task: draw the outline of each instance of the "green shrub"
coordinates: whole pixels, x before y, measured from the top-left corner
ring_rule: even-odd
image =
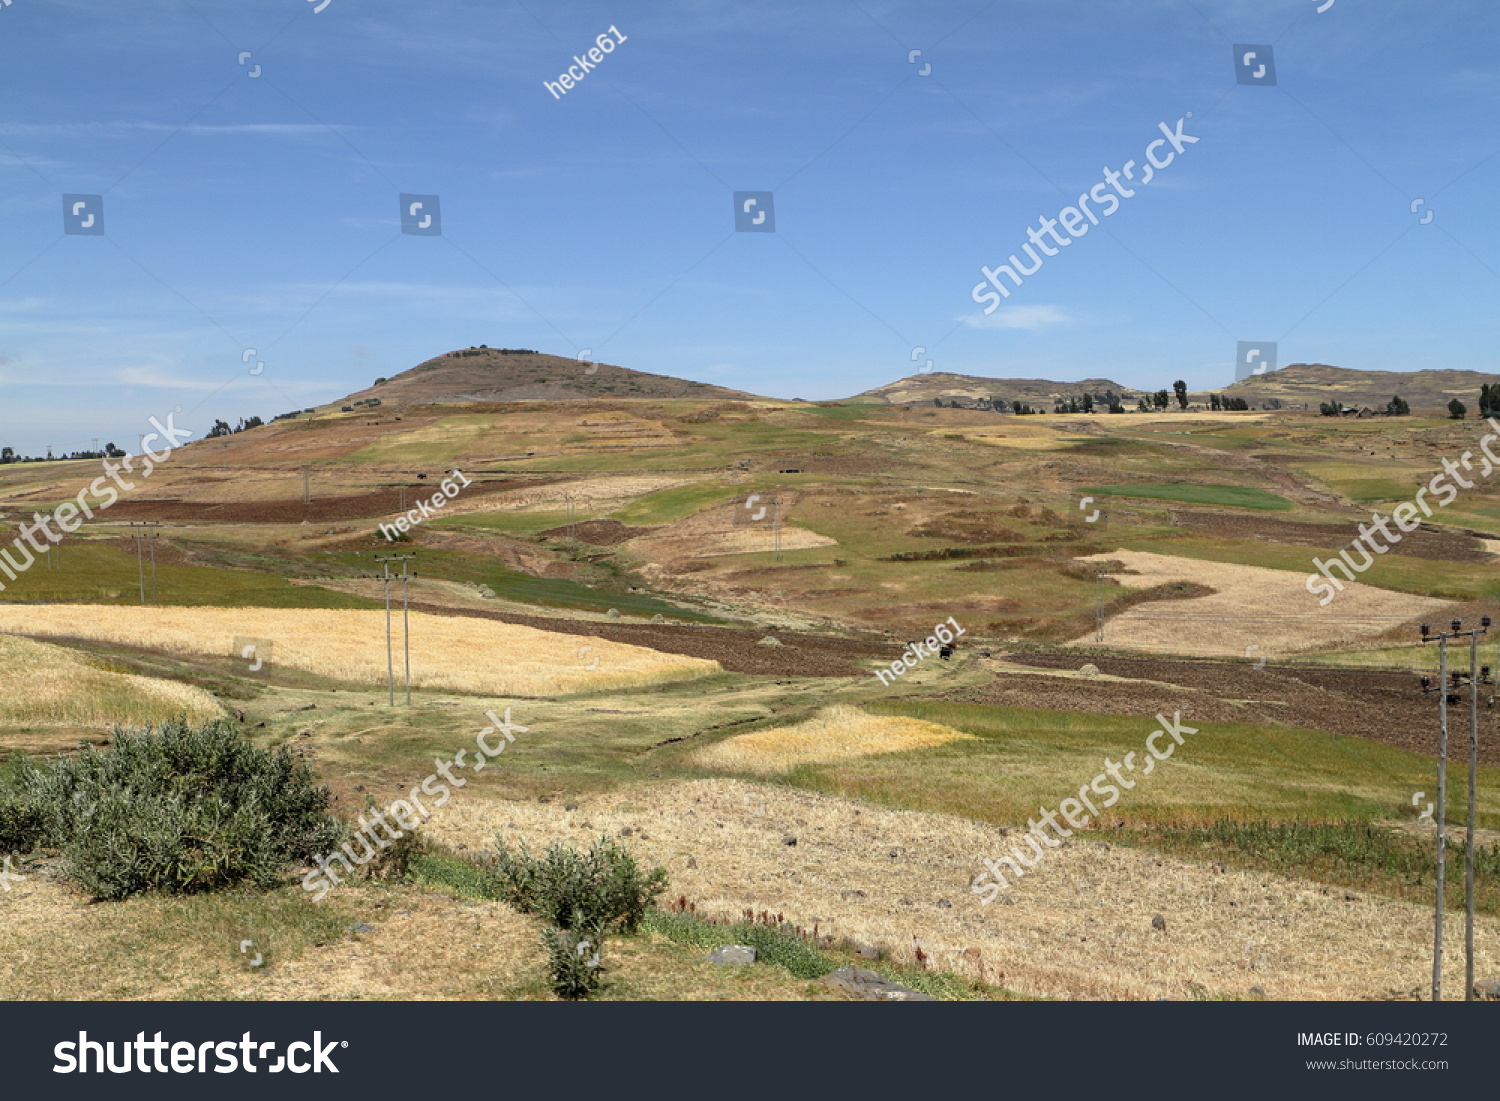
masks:
[[[549,926],[542,932],[542,941],[547,950],[552,989],[561,998],[576,1000],[587,998],[599,985],[600,977],[599,954],[605,934],[599,930],[584,932]]]
[[[676,942],[708,950],[728,944],[744,945],[756,948],[758,962],[780,966],[797,978],[814,979],[827,974],[840,965],[838,961],[776,926],[750,922],[727,924],[714,923],[679,911],[653,909],[647,920],[648,929]]]
[[[400,830],[400,837],[387,843],[384,848],[378,848],[374,858],[360,868],[366,878],[387,881],[409,882],[412,878],[414,866],[427,851],[428,845],[418,829]],[[367,811],[378,808],[375,800],[367,794],[366,799]]]
[[[30,852],[39,846],[44,835],[46,818],[40,807],[31,799],[19,792],[0,787],[0,855]]]
[[[195,727],[180,718],[143,731],[116,730],[108,752],[88,746],[75,757],[57,757],[41,765],[21,765],[8,793],[0,793],[0,837],[60,850],[72,874],[98,899],[118,899],[145,890],[202,891],[244,881],[264,885],[274,882],[288,861],[310,858],[336,844],[343,827],[325,811],[331,799],[328,789],[314,785],[311,771],[284,748],[272,752],[249,744],[226,719]]]
[[[584,853],[559,842],[551,845],[539,856],[534,856],[524,842],[515,850],[497,835],[494,856],[486,867],[490,896],[506,902],[522,912],[536,914],[564,930],[589,929],[635,933],[647,909],[668,884],[665,868],[657,867],[644,876],[627,849],[604,837]]]

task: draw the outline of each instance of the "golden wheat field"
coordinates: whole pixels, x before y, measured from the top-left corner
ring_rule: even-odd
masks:
[[[710,769],[764,775],[786,772],[798,765],[923,748],[973,736],[936,723],[903,717],[872,716],[851,706],[837,705],[800,724],[737,735],[695,753],[693,763]]]
[[[1190,599],[1152,602],[1127,609],[1108,620],[1104,638],[1106,645],[1125,650],[1212,656],[1245,656],[1249,647],[1272,658],[1339,644],[1347,645],[1378,638],[1398,624],[1447,606],[1452,602],[1385,590],[1361,583],[1344,582],[1344,590],[1325,608],[1304,588],[1305,573],[1120,549],[1077,560],[1083,562],[1118,560],[1130,571],[1115,578],[1135,590],[1175,581],[1187,581],[1213,588],[1214,594]],[[1096,646],[1093,631],[1067,644]]]
[[[222,716],[222,709],[209,692],[190,685],[104,669],[66,648],[7,635],[0,635],[0,724],[11,726],[83,726],[144,725],[183,715],[196,722]]]
[[[38,636],[83,638],[192,655],[234,657],[235,639],[264,640],[259,652],[271,666],[284,666],[339,680],[379,685],[386,681],[385,612],[376,610],[133,607],[66,605],[16,607],[0,605],[0,631]],[[554,696],[584,690],[631,688],[719,673],[718,663],[595,638],[555,633],[491,620],[410,614],[412,686],[489,695]],[[402,677],[401,629],[398,615],[394,628],[396,677]]]

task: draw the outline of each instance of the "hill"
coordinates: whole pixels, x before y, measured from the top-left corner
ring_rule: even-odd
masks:
[[[1314,410],[1319,403],[1337,398],[1347,405],[1383,408],[1394,394],[1403,397],[1413,409],[1441,409],[1455,396],[1475,412],[1481,385],[1500,382],[1500,375],[1464,370],[1425,370],[1414,372],[1363,371],[1320,364],[1291,364],[1277,371],[1238,382],[1218,392],[1246,399],[1252,408],[1258,408],[1270,399],[1278,399],[1288,406],[1303,404]]]
[[[717,386],[605,364],[588,362],[526,350],[504,350],[481,347],[446,352],[372,387],[348,396],[339,405],[378,397],[384,405],[460,404],[491,401],[645,398],[652,399],[743,399],[754,395]]]
[[[1019,401],[1042,406],[1050,411],[1054,398],[1090,394],[1100,400],[1111,390],[1132,406],[1141,392],[1108,379],[1093,378],[1072,382],[1032,379],[993,378],[945,372],[933,372],[909,376],[853,396],[847,401],[906,405],[915,404],[931,404],[933,400],[975,402],[1002,399],[1009,403]]]

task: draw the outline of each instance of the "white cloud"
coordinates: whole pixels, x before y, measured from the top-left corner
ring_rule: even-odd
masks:
[[[968,327],[978,329],[1013,329],[1036,331],[1057,326],[1077,324],[1081,319],[1058,307],[1046,305],[1004,307],[987,316],[978,312],[961,319]]]

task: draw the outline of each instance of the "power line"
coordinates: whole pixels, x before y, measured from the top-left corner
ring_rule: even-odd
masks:
[[[147,603],[146,594],[145,545],[150,544],[152,604],[157,603],[158,594],[156,564],[154,549],[161,525],[159,521],[139,522],[131,521],[129,525],[136,544],[140,590],[140,601],[143,606]],[[137,533],[135,528],[146,529]]]
[[[410,650],[409,643],[409,578],[416,576],[415,572],[408,574],[407,562],[415,560],[416,554],[378,556],[374,559],[382,564],[386,615],[386,638],[389,706],[394,706],[393,646],[392,633],[391,585],[390,562],[402,562],[402,571],[399,576],[402,583],[405,698],[406,706],[411,706]]]
[[[1423,694],[1437,693],[1439,697],[1438,801],[1436,811],[1437,849],[1432,1001],[1441,1001],[1446,852],[1446,793],[1448,742],[1448,705],[1460,701],[1456,690],[1467,684],[1470,690],[1470,756],[1468,786],[1468,822],[1465,851],[1466,861],[1466,982],[1465,1001],[1473,1001],[1473,932],[1474,910],[1473,878],[1474,824],[1476,809],[1476,778],[1478,758],[1478,687],[1488,679],[1488,666],[1481,675],[1478,663],[1478,636],[1487,632],[1491,622],[1490,616],[1483,616],[1480,628],[1463,631],[1460,619],[1451,620],[1450,631],[1431,635],[1428,623],[1420,626],[1422,642],[1438,641],[1440,658],[1438,683],[1433,685],[1430,677],[1424,676],[1421,681]],[[1447,642],[1453,638],[1468,638],[1470,650],[1470,674],[1448,673]]]

